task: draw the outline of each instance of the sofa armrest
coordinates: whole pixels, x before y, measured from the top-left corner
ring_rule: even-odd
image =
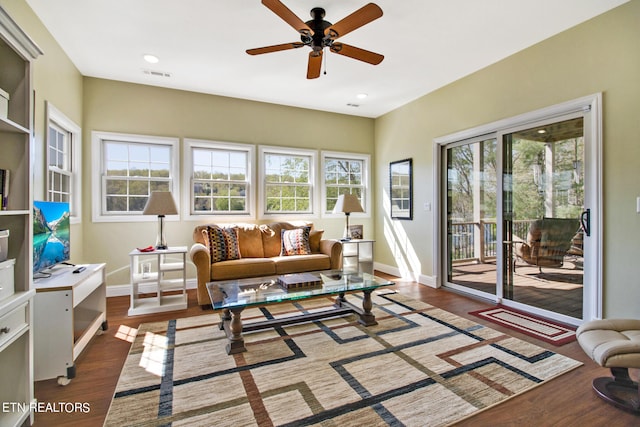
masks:
[[[211,269],[211,263],[209,251],[207,247],[200,243],[196,243],[191,246],[190,255],[191,260],[196,267],[197,287],[198,304],[202,306],[211,304],[206,287],[206,284],[210,281]]]
[[[330,239],[320,240],[320,252],[329,256],[331,263],[331,269],[342,269],[342,243],[338,240]]]

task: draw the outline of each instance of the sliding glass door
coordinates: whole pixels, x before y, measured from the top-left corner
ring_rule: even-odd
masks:
[[[447,281],[449,286],[482,296],[485,294],[496,295],[496,277],[497,273],[496,252],[497,247],[496,208],[497,199],[496,150],[496,139],[479,139],[449,145],[446,150],[446,202],[447,212],[446,217],[447,255]]]
[[[584,208],[584,121],[582,116],[565,120],[549,122],[503,134],[502,139],[503,164],[502,207],[503,246],[504,250],[502,288],[503,298],[577,319],[583,318],[584,244],[584,232],[579,224]]]
[[[601,316],[601,205],[599,103],[601,98],[597,95],[499,122],[491,132],[491,125],[480,127],[475,138],[472,130],[435,140],[439,148],[441,209],[440,214],[441,257],[438,268],[441,285],[572,324]]]

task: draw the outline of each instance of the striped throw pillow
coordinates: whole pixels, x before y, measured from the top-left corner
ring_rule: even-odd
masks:
[[[207,231],[209,238],[209,245],[211,261],[213,263],[228,260],[240,259],[241,258],[239,250],[237,228],[222,228],[214,226],[209,226]]]

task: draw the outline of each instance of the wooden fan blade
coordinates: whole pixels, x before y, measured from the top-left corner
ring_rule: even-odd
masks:
[[[308,66],[307,75],[307,79],[314,79],[319,77],[321,72],[322,58],[323,51],[311,51],[309,54]]]
[[[383,13],[382,9],[374,3],[369,3],[326,29],[324,33],[325,35],[334,40],[376,19],[381,17]]]
[[[384,58],[384,56],[376,53],[352,46],[342,43],[335,43],[329,48],[332,52],[375,65],[378,65]]]
[[[292,42],[291,43],[287,43],[251,49],[246,50],[246,54],[247,53],[251,55],[256,55],[286,50],[298,48],[305,46],[302,42]]]
[[[263,4],[268,8],[291,26],[297,31],[302,34],[313,34],[313,32],[309,26],[307,25],[288,8],[282,3],[278,0],[262,0],[262,4]]]

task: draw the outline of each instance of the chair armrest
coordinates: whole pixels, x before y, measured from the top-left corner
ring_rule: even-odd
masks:
[[[212,279],[210,278],[211,272],[211,263],[209,251],[207,247],[199,242],[192,245],[190,252],[190,258],[196,268],[197,288],[198,301],[199,305],[207,305],[211,304],[207,293],[206,284]]]
[[[320,252],[329,256],[331,263],[331,269],[342,269],[342,243],[338,240],[330,239],[320,240]]]

